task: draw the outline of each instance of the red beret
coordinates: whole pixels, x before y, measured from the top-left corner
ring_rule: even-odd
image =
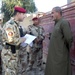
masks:
[[[33,22],[35,20],[38,20],[38,17],[36,17],[32,18]]]
[[[22,13],[25,13],[27,11],[23,8],[18,6],[15,6],[14,9],[15,10]]]

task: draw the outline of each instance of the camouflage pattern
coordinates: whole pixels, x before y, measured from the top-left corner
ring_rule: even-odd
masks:
[[[18,75],[25,75],[27,73],[25,73],[27,65],[27,56],[26,47],[21,47],[19,52],[19,56],[18,65]]]
[[[2,51],[2,57],[3,65],[4,73],[5,71],[4,75],[17,75],[17,65],[18,57],[17,59],[18,55],[18,49],[17,52],[14,54],[11,53],[11,49],[7,49],[7,51],[4,47]]]
[[[18,75],[17,72],[17,71],[18,65],[17,67],[18,59],[18,54],[19,48],[16,47],[20,44],[20,38],[19,25],[16,23],[19,23],[15,21],[13,17],[12,19],[11,19],[7,22],[4,24],[2,32],[3,46],[2,53],[1,54],[3,66],[5,72],[4,75]],[[13,45],[15,45],[16,49],[16,52],[14,53],[13,54],[9,45],[7,48],[6,43]]]
[[[21,46],[19,51],[19,55],[18,66],[18,75],[25,75],[26,73],[25,74],[27,62],[27,54],[26,49],[27,45],[24,47]],[[21,32],[23,29],[23,33],[20,33],[24,35],[20,35],[23,37],[26,33],[27,32],[25,28],[23,26]]]
[[[29,27],[28,25],[28,30],[31,35],[37,36],[37,38],[33,41],[33,45],[34,46],[30,47],[30,51],[29,56],[30,54],[29,59],[29,65],[33,65],[36,59],[38,61],[38,65],[40,63],[41,65],[42,62],[43,50],[42,51],[43,45],[44,33],[44,29],[40,26],[30,25]],[[37,43],[38,38],[39,40]]]
[[[20,40],[20,34],[19,29],[19,25],[16,21],[15,22],[13,18],[12,18],[7,22],[6,23],[3,27],[3,32],[2,30],[3,37],[2,35],[3,40],[3,44],[6,42],[13,45],[19,45],[21,41]]]

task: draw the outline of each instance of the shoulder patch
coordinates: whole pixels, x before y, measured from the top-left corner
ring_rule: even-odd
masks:
[[[7,36],[8,38],[8,42],[12,42],[12,38],[14,37],[14,32],[11,28],[7,28],[6,31]]]
[[[15,35],[14,34],[13,30],[11,28],[7,28],[6,31],[7,35],[11,36]],[[9,35],[9,34],[10,34],[11,35]]]

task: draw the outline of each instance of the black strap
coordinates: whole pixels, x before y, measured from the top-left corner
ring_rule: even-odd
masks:
[[[6,46],[10,46],[11,50],[11,51],[13,54],[16,53],[16,46],[14,45],[12,45],[8,43],[6,43]]]
[[[19,27],[20,37],[21,37],[25,36],[24,35],[22,27],[21,26]]]
[[[19,27],[20,37],[23,37],[24,35],[24,33],[21,25],[20,27],[19,24],[15,21],[14,21],[17,25]]]

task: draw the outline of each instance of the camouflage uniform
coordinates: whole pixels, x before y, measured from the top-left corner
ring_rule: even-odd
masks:
[[[27,73],[25,73],[27,62],[27,58],[26,47],[21,47],[19,52],[19,56],[18,69],[18,75],[25,75]]]
[[[2,57],[3,66],[5,71],[4,75],[19,75],[17,73],[17,69],[18,55],[19,45],[21,41],[20,42],[20,37],[19,26],[17,22],[12,18],[12,20],[11,18],[8,22],[7,21],[3,27],[2,35],[3,43],[3,47],[1,55]]]
[[[36,59],[39,66],[39,64],[43,64],[42,63],[43,49],[42,51],[43,45],[44,33],[44,29],[40,26],[30,25],[28,28],[29,33],[32,35],[37,36],[37,37],[33,42],[33,44],[31,48],[30,46],[30,51],[29,56],[30,54],[29,59],[29,66],[33,66],[33,65]],[[40,39],[38,43],[36,40],[38,39]]]
[[[27,62],[27,55],[26,48],[27,44],[26,46],[20,46],[19,56],[18,67],[18,75],[25,75],[25,73]],[[20,37],[23,37],[26,33],[26,29],[25,28],[23,29],[21,25],[20,27],[20,33],[21,31]]]

